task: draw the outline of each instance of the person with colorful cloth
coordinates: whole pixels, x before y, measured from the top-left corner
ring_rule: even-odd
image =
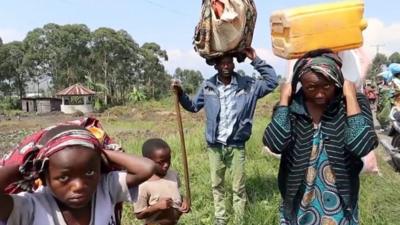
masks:
[[[245,188],[245,176],[244,172],[245,158],[245,143],[250,138],[252,126],[252,121],[257,101],[275,89],[277,85],[277,77],[273,68],[264,61],[259,58],[253,48],[246,48],[243,53],[251,60],[254,67],[261,75],[261,79],[256,79],[246,76],[242,76],[234,71],[233,55],[225,55],[220,57],[215,60],[215,69],[219,72],[204,82],[192,101],[183,91],[179,83],[173,81],[172,86],[178,88],[179,98],[180,104],[187,110],[195,113],[199,111],[204,107],[206,115],[206,130],[205,134],[208,147],[208,153],[210,165],[212,192],[213,192],[215,214],[215,224],[220,225],[225,225],[228,219],[226,214],[225,197],[225,189],[224,185],[226,168],[230,169],[232,177],[234,220],[234,224],[244,224],[244,213],[247,196]]]
[[[376,78],[380,82],[378,96],[378,103],[377,108],[376,117],[384,131],[385,130],[390,129],[390,112],[394,103],[395,98],[397,97],[400,92],[400,64],[396,63],[391,63],[386,70],[378,74]]]
[[[0,169],[0,221],[8,225],[65,225],[74,224],[97,225],[106,225],[117,224],[117,216],[114,210],[116,205],[124,201],[133,201],[137,194],[138,185],[152,176],[157,167],[151,160],[138,157],[117,151],[105,150],[96,137],[88,130],[81,126],[68,124],[55,126],[40,131],[26,138],[12,154],[7,158],[21,154],[14,163],[3,159]],[[35,191],[31,192],[24,191],[17,194],[6,194],[3,190],[15,183],[19,183],[15,187]],[[120,168],[124,168],[124,171],[106,171],[107,164]],[[34,190],[33,185],[38,178],[42,181],[43,185]]]
[[[281,88],[280,104],[275,107],[271,122],[266,128],[263,138],[263,143],[274,152],[281,154],[281,159],[278,179],[278,183],[282,198],[282,203],[280,209],[280,224],[284,225],[359,224],[358,212],[359,174],[363,167],[362,157],[366,155],[377,146],[378,140],[374,130],[372,116],[368,101],[364,95],[356,92],[355,85],[349,81],[345,80],[341,71],[341,59],[331,51],[326,49],[320,49],[306,54],[298,60],[294,68],[294,74],[292,82],[283,84]]]

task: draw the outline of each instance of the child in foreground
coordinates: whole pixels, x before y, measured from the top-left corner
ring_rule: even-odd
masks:
[[[107,225],[116,224],[115,205],[124,201],[131,201],[130,193],[137,185],[151,177],[155,169],[155,164],[150,160],[138,157],[121,152],[104,150],[96,137],[85,128],[75,125],[59,125],[48,130],[41,135],[39,141],[33,145],[27,144],[17,150],[21,153],[27,152],[23,161],[19,162],[14,165],[10,164],[0,167],[0,221],[9,225],[69,225],[73,224],[86,225]],[[24,192],[17,194],[7,194],[3,191],[11,184],[25,180],[27,185],[31,185],[32,177],[38,175],[44,184],[32,193]],[[125,169],[125,171],[116,171],[104,173],[104,165],[110,165]]]
[[[143,156],[152,160],[161,167],[160,171],[155,173],[150,179],[139,185],[139,191],[138,198],[134,205],[134,211],[137,218],[145,221],[145,225],[151,225],[155,224],[160,225],[173,225],[177,223],[182,213],[186,213],[189,212],[188,204],[186,199],[181,197],[179,190],[179,178],[177,172],[170,169],[171,159],[171,151],[169,145],[161,139],[155,138],[147,140],[143,145],[142,150]]]

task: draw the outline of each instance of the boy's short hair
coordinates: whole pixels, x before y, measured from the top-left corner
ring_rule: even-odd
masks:
[[[160,149],[166,149],[170,150],[170,148],[168,144],[163,140],[159,138],[152,138],[145,141],[142,147],[142,155],[147,158],[151,158],[152,155],[155,150]]]

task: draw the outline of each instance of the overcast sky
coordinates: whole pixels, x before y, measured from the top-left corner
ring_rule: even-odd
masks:
[[[198,22],[200,14],[201,1],[187,0],[61,0],[13,0],[2,2],[0,10],[0,36],[5,43],[15,40],[22,40],[29,31],[49,23],[65,24],[78,23],[86,24],[92,30],[101,27],[109,27],[115,29],[123,29],[129,32],[140,45],[146,42],[155,42],[168,52],[169,61],[164,63],[171,75],[177,67],[200,70],[206,78],[215,73],[213,68],[205,64],[203,59],[193,50],[192,43],[194,28]],[[372,57],[376,52],[375,44],[384,45],[379,51],[388,54],[400,50],[400,17],[394,8],[398,6],[398,1],[392,0],[365,0],[365,17],[369,21],[369,26],[364,32],[364,48]],[[274,10],[282,9],[316,3],[333,2],[329,0],[291,0],[277,1],[255,0],[258,13],[257,22],[253,41],[253,45],[259,55],[275,67],[280,74],[286,73],[286,61],[274,56],[271,51],[269,17]],[[249,73],[253,72],[247,61],[237,66]]]

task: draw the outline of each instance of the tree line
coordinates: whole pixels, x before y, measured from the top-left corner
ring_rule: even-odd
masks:
[[[203,80],[203,76],[199,71],[185,70],[177,68],[174,75],[169,75],[163,64],[168,58],[167,52],[156,43],[145,43],[141,46],[124,30],[116,30],[104,27],[91,31],[85,24],[73,24],[61,25],[50,23],[29,32],[23,41],[16,41],[4,44],[0,38],[0,91],[3,96],[11,96],[16,93],[20,98],[24,97],[26,85],[30,82],[38,83],[45,77],[50,77],[52,94],[75,83],[81,83],[98,92],[98,98],[103,104],[110,105],[124,104],[128,101],[132,100],[136,101],[146,99],[159,99],[170,94],[169,87],[170,79],[174,76],[184,80],[189,93],[197,89]]]
[[[376,54],[372,61],[372,65],[369,68],[367,73],[367,77],[370,79],[371,79],[375,80],[377,73],[378,75],[381,71],[382,73],[382,66],[386,65],[387,66],[392,63],[400,63],[400,53],[398,52],[393,52],[388,58],[385,54],[379,53]]]

